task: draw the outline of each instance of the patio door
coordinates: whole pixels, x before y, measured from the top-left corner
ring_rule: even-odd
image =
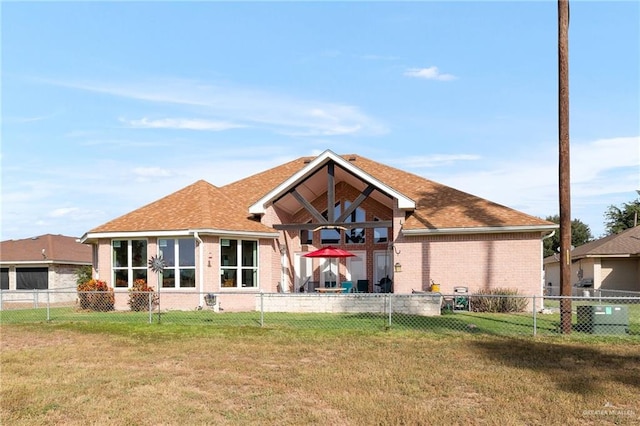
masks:
[[[320,285],[326,287],[335,287],[337,284],[337,274],[339,266],[339,259],[331,258],[319,258],[320,266]]]
[[[302,256],[303,253],[295,253],[295,287],[294,292],[300,292],[300,289],[308,280],[312,282],[313,278],[312,259]]]
[[[355,287],[355,285],[359,279],[367,279],[366,268],[366,251],[353,251],[351,252],[357,256],[353,257],[346,258],[346,263],[347,269],[346,274],[347,280],[353,281]]]
[[[374,251],[374,291],[378,292],[380,288],[378,285],[381,279],[387,276],[391,277],[392,274],[390,269],[391,259],[389,259],[389,252],[385,250],[386,251]]]

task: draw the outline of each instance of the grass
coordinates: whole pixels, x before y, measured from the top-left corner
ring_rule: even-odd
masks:
[[[546,424],[637,424],[640,418],[637,395],[640,390],[640,343],[629,340],[585,340],[556,337],[508,337],[485,334],[448,335],[415,332],[398,327],[390,330],[320,329],[286,327],[220,326],[102,322],[25,323],[0,325],[1,401],[0,424],[24,425],[41,424],[83,425],[88,424],[151,425],[215,424],[226,425],[309,425]]]
[[[0,311],[0,324],[12,324],[49,321],[53,323],[76,322],[104,322],[130,324],[161,323],[166,325],[173,324],[218,326],[238,326],[259,327],[263,325],[270,328],[295,329],[323,329],[373,331],[390,329],[408,331],[430,332],[444,334],[534,335],[534,319],[532,313],[480,313],[459,311],[434,317],[427,317],[415,315],[393,314],[390,324],[388,314],[309,314],[275,313],[246,312],[236,313],[216,313],[210,310],[192,311],[173,311],[163,312],[159,317],[157,311],[150,316],[148,312],[131,312],[127,311],[101,312],[80,311],[72,307],[58,307],[49,309],[22,309]],[[559,335],[560,313],[547,314],[536,314],[535,329],[537,335]],[[640,305],[628,305],[630,327],[628,338],[637,339],[640,334]],[[557,301],[545,302],[545,307],[557,308]],[[590,338],[595,336],[579,332],[574,334]],[[574,303],[573,323],[576,323],[575,307],[580,303]],[[626,336],[615,336],[619,339]]]

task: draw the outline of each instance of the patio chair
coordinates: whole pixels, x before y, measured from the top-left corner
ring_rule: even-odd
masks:
[[[341,288],[343,289],[342,293],[351,293],[353,290],[353,282],[351,281],[345,281],[341,283]]]
[[[356,292],[359,293],[367,293],[369,290],[369,280],[367,279],[359,279],[358,281],[357,279]]]

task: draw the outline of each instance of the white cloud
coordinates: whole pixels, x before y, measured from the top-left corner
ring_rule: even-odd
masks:
[[[429,168],[453,164],[462,161],[476,161],[482,158],[480,155],[472,154],[434,154],[436,155],[420,156],[414,156],[407,158],[405,158],[395,161],[398,166],[408,168]]]
[[[559,210],[558,185],[558,157],[556,144],[533,146],[519,153],[509,152],[509,157],[483,156],[481,162],[472,162],[468,168],[462,168],[455,162],[442,162],[438,164],[427,161],[430,157],[400,160],[396,162],[429,179],[539,217],[557,214]],[[621,204],[636,198],[635,190],[640,188],[640,137],[622,137],[571,143],[571,189],[572,217],[579,219],[590,226],[595,238],[604,233],[603,216],[608,206]]]
[[[424,79],[442,81],[449,81],[457,79],[457,77],[451,74],[441,73],[437,66],[433,66],[426,68],[412,68],[405,71],[404,75],[410,77],[420,78]]]
[[[171,176],[171,172],[165,169],[157,167],[138,167],[133,169],[134,175],[141,177],[166,177]]]
[[[384,134],[389,131],[384,124],[362,112],[357,106],[340,103],[312,100],[293,97],[274,92],[241,87],[205,85],[198,82],[174,79],[176,80],[149,80],[142,82],[120,83],[74,83],[49,81],[50,84],[153,103],[160,107],[172,105],[185,105],[198,108],[200,115],[215,117],[213,121],[186,119],[151,120],[147,118],[132,121],[128,123],[139,127],[174,128],[208,130],[222,130],[230,123],[235,126],[241,125],[271,131],[277,134],[301,136],[326,136],[355,134],[368,136]]]
[[[138,120],[129,120],[121,119],[121,121],[135,128],[171,129],[172,129],[207,131],[222,131],[237,128],[247,127],[246,126],[229,122],[199,119],[175,118],[168,118],[152,120],[145,117]]]
[[[72,208],[60,208],[52,210],[48,215],[50,217],[55,217],[53,218],[69,216],[71,214],[78,211],[79,209],[75,207],[70,207]]]

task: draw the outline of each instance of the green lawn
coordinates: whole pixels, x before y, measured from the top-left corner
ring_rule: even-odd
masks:
[[[444,334],[534,335],[534,318],[532,313],[520,313],[508,314],[459,311],[431,317],[401,314],[393,314],[390,319],[388,314],[361,313],[357,314],[321,314],[261,313],[256,311],[237,313],[217,313],[210,310],[192,311],[170,311],[161,313],[135,312],[99,312],[81,311],[71,307],[63,308],[6,310],[0,312],[0,324],[11,324],[45,322],[59,323],[96,322],[133,324],[166,324],[255,327],[294,329],[324,329],[373,331],[390,329],[402,331],[414,331]],[[560,315],[555,308],[551,311],[555,313],[545,314],[537,313],[535,319],[535,334],[540,335],[557,335],[560,321]],[[636,339],[640,334],[640,305],[629,305],[629,338]],[[577,321],[575,311],[578,304],[573,304],[573,324]],[[544,305],[548,308],[553,308],[552,302]],[[573,333],[583,335],[588,333]]]

